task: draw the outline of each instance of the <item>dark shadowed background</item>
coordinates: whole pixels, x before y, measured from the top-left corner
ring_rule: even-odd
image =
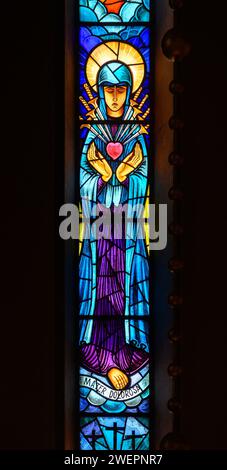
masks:
[[[59,204],[63,202],[63,138],[64,112],[63,3],[49,0],[37,2],[9,2],[1,21],[7,27],[3,39],[5,52],[1,59],[1,74],[4,78],[2,115],[4,123],[1,139],[1,174],[2,178],[1,215],[1,350],[0,449],[49,449],[63,446],[63,344],[63,247],[57,237]],[[192,53],[182,64],[182,74],[186,89],[184,96],[184,152],[185,156],[184,179],[185,259],[183,325],[182,431],[186,440],[193,449],[226,449],[227,395],[227,327],[226,286],[227,280],[226,182],[225,161],[227,157],[226,106],[227,89],[226,36],[225,16],[220,5],[211,9],[205,1],[189,0],[186,4],[181,22],[192,43]]]

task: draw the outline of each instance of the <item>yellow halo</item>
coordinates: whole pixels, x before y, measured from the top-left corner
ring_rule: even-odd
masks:
[[[100,68],[106,63],[113,61],[118,61],[127,65],[131,71],[133,82],[132,93],[136,92],[140,86],[144,78],[145,70],[145,66],[144,61],[141,54],[133,46],[129,44],[124,42],[113,41],[109,41],[96,47],[91,53],[87,61],[86,66],[86,74],[87,80],[92,88],[97,92],[97,79]]]

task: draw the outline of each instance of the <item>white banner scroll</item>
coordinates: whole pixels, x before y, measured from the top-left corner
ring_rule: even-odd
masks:
[[[99,380],[91,376],[81,375],[80,378],[80,386],[87,388],[94,391],[106,399],[116,401],[124,401],[129,400],[134,398],[140,395],[145,391],[149,384],[149,372],[141,380],[130,388],[125,390],[114,390],[110,388],[110,387]]]

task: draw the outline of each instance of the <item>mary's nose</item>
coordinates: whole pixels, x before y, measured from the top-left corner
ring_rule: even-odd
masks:
[[[117,88],[118,87],[114,86],[114,101],[117,101]]]

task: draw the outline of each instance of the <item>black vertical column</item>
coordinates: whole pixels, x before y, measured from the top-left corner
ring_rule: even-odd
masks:
[[[60,306],[62,294],[60,289],[56,298],[56,287],[58,264],[57,260],[58,250],[55,246],[56,228],[57,223],[56,208],[61,199],[61,188],[60,179],[56,182],[55,175],[60,173],[56,166],[63,151],[63,134],[59,132],[61,115],[64,126],[63,106],[62,108],[64,90],[61,86],[61,69],[64,75],[64,66],[61,65],[63,48],[61,22],[63,18],[60,5],[53,1],[46,2],[7,2],[2,13],[2,23],[5,27],[4,38],[5,54],[1,58],[1,76],[5,79],[2,88],[1,110],[4,122],[1,140],[1,337],[1,381],[0,394],[1,435],[0,444],[1,449],[39,449],[60,447],[60,440],[57,435],[61,430],[61,382],[56,376],[61,373],[61,354],[57,353],[61,319]]]
[[[185,61],[182,70],[185,87],[184,102],[185,127],[184,132],[184,182],[185,204],[184,210],[185,228],[184,254],[185,258],[184,294],[185,298],[182,321],[183,333],[183,355],[184,373],[182,377],[182,431],[193,449],[218,449],[227,447],[226,438],[227,406],[226,402],[227,390],[226,370],[227,364],[226,268],[227,261],[226,198],[226,168],[227,145],[226,134],[227,72],[226,51],[227,45],[224,7],[222,3],[209,5],[204,1],[189,0],[185,5],[182,20],[182,26],[190,35],[192,46],[191,54]]]

